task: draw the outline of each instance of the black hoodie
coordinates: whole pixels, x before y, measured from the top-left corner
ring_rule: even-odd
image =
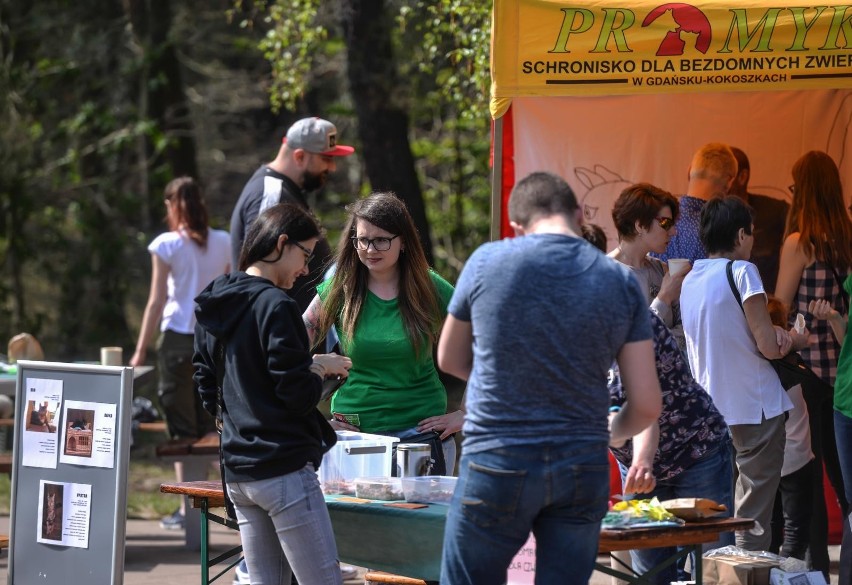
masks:
[[[311,461],[318,469],[323,455],[336,441],[335,433],[316,407],[321,397],[322,379],[308,370],[312,362],[307,335],[297,303],[268,279],[237,272],[216,278],[197,298],[194,367],[194,378],[206,410],[215,415],[217,398],[216,339],[224,343],[223,420],[222,444],[226,481],[237,482],[265,479],[297,471]]]

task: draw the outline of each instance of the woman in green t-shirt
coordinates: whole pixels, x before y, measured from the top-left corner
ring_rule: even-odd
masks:
[[[447,394],[438,376],[432,353],[454,287],[430,269],[412,219],[403,202],[391,193],[376,193],[347,207],[349,216],[335,256],[335,276],[319,285],[317,295],[303,316],[312,343],[317,343],[334,325],[340,338],[341,349],[353,361],[348,379],[332,399],[332,426],[338,430],[349,430],[399,437],[403,442],[423,433],[436,433],[442,440],[447,472],[452,471],[455,460],[455,442],[451,436],[462,428],[463,411],[447,412]]]

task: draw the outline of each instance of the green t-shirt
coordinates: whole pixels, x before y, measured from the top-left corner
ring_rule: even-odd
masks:
[[[432,344],[423,348],[418,356],[409,340],[403,325],[397,300],[382,300],[369,290],[352,340],[341,336],[341,348],[353,360],[348,379],[332,398],[331,409],[333,413],[343,415],[363,432],[374,433],[405,430],[414,427],[421,419],[446,413],[447,403],[446,391],[439,379],[433,357]],[[437,291],[439,304],[443,317],[453,292],[453,286],[431,270],[430,275]],[[331,284],[330,280],[320,284],[316,290],[323,301]],[[341,334],[339,319],[336,327]]]
[[[852,418],[852,339],[850,339],[851,330],[847,321],[847,329],[843,344],[839,355],[834,388],[834,408],[845,416]],[[848,294],[852,297],[852,274],[844,282],[844,287]]]

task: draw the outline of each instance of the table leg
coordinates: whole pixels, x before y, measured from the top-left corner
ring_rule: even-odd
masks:
[[[703,585],[703,547],[700,543],[694,546],[694,557],[695,561],[692,574],[696,585]]]
[[[209,585],[209,553],[208,548],[209,544],[208,531],[208,498],[202,498],[201,501],[201,561],[201,585]]]

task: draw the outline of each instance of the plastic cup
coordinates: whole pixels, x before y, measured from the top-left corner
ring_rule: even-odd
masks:
[[[101,365],[116,366],[121,366],[123,363],[122,347],[102,347],[100,350],[100,359]]]
[[[680,258],[676,259],[669,259],[668,262],[669,272],[672,276],[676,276],[681,274],[685,272],[689,269],[690,265],[690,261],[687,259]]]

